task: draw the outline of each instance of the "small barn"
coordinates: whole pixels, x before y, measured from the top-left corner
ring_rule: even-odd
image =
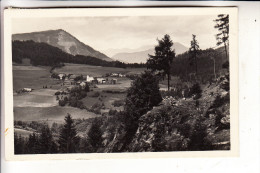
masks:
[[[32,92],[33,89],[31,88],[23,88],[23,92]]]
[[[60,74],[58,75],[60,80],[63,80],[61,79],[65,78],[66,75],[64,74]]]
[[[115,78],[111,79],[111,84],[116,84],[117,83],[117,79],[113,79]]]
[[[81,82],[79,85],[83,88],[87,87],[86,86],[86,82]]]
[[[104,78],[97,78],[98,83],[102,83],[100,84],[106,83],[106,79]]]

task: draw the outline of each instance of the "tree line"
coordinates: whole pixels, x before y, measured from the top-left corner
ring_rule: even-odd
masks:
[[[86,152],[90,153],[93,152],[97,152],[97,149],[101,146],[102,140],[102,134],[99,127],[100,125],[100,119],[94,119],[91,125],[91,127],[87,135],[89,137],[86,139],[78,136],[76,128],[75,123],[70,114],[65,115],[65,122],[60,130],[58,135],[55,134],[53,129],[46,124],[42,126],[40,130],[29,135],[28,139],[16,133],[14,135],[14,148],[15,154],[44,154],[67,153],[75,153]]]
[[[85,64],[99,66],[109,67],[128,68],[126,67],[133,68],[141,68],[146,67],[146,64],[142,63],[141,64],[135,63],[125,63],[118,61],[111,61],[111,62],[103,60],[93,57],[89,56],[77,55],[74,56],[65,52],[64,52],[60,49],[47,44],[48,43],[37,43],[31,40],[27,41],[17,41],[17,40],[12,42],[12,58],[13,62],[20,64],[24,58],[30,59],[31,64],[37,66],[37,65],[50,66],[60,66],[60,64],[66,63]]]

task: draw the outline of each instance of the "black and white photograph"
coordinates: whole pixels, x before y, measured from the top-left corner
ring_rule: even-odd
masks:
[[[13,139],[9,141],[12,145],[13,155],[75,154],[106,153],[138,153],[210,151],[230,151],[235,143],[232,143],[231,127],[236,125],[237,115],[231,113],[232,96],[236,95],[232,90],[236,91],[236,74],[231,76],[231,67],[236,66],[237,56],[230,56],[238,54],[234,42],[229,40],[236,38],[237,28],[229,23],[236,23],[236,16],[230,17],[228,10],[217,10],[213,13],[200,13],[187,9],[190,13],[170,13],[177,8],[160,9],[157,13],[146,13],[144,8],[131,9],[136,15],[120,13],[120,9],[104,9],[104,15],[96,15],[95,9],[83,9],[86,11],[91,10],[90,15],[83,15],[47,16],[19,15],[19,9],[10,9],[10,14],[13,10],[17,16],[10,18],[11,73],[10,78],[12,95],[10,95],[13,115],[8,115],[12,122],[12,128],[9,132]],[[106,15],[105,12],[115,10],[116,15]],[[232,11],[237,8],[228,8]],[[165,11],[162,15],[160,10]]]

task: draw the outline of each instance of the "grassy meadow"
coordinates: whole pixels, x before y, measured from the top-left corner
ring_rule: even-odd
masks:
[[[117,78],[117,82],[115,85],[107,84],[99,84],[92,88],[85,98],[81,99],[86,109],[81,109],[73,107],[67,105],[63,107],[59,106],[58,101],[55,95],[56,92],[70,87],[69,84],[62,85],[63,82],[59,80],[51,78],[50,67],[42,66],[33,66],[26,64],[18,65],[13,63],[13,82],[14,118],[15,121],[24,121],[28,122],[33,121],[44,121],[50,125],[54,122],[60,124],[64,122],[64,118],[67,113],[70,113],[74,119],[86,119],[101,116],[101,114],[110,112],[108,110],[116,110],[118,111],[123,110],[123,105],[114,105],[114,101],[119,102],[125,99],[126,91],[131,86],[131,80],[125,77]],[[96,77],[105,75],[108,73],[135,74],[139,74],[146,69],[140,68],[130,68],[122,69],[124,68],[105,67],[76,64],[65,64],[65,66],[61,68],[57,68],[53,71],[56,73],[62,73],[80,75],[88,75]],[[103,105],[99,115],[87,110],[89,110],[96,104]],[[24,129],[16,129],[17,134],[21,134],[23,136],[28,136],[31,132]],[[24,88],[32,88],[33,92],[23,93],[19,93],[15,92]],[[107,77],[111,79],[115,77]],[[47,86],[47,88],[43,88],[43,86]]]

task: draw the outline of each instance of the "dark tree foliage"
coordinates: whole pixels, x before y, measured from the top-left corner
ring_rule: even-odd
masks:
[[[175,56],[175,52],[176,51],[172,50],[173,43],[169,35],[166,34],[161,40],[158,40],[158,44],[159,45],[155,46],[155,55],[149,55],[149,59],[147,61],[147,69],[151,69],[153,73],[154,72],[157,72],[158,75],[164,77],[167,75],[168,79],[168,91],[170,87],[170,79],[171,65]]]
[[[62,153],[76,153],[77,151],[77,147],[79,143],[80,138],[77,135],[76,129],[74,123],[70,114],[67,114],[66,118],[65,116],[65,123],[60,133],[59,140],[58,139],[59,147],[59,151]]]
[[[189,56],[190,60],[190,64],[192,64],[192,66],[195,62],[195,70],[197,76],[198,70],[197,60],[200,49],[199,48],[199,44],[197,40],[196,39],[196,35],[192,35],[191,47],[189,48],[189,52],[190,58]]]
[[[39,151],[40,149],[39,153],[42,154],[52,153],[56,153],[58,152],[57,145],[54,141],[51,130],[50,129],[48,126],[49,125],[44,125],[46,126],[43,126],[40,132],[39,141]]]
[[[127,64],[119,61],[111,61],[111,62],[103,60],[93,57],[89,56],[77,55],[74,56],[65,52],[64,52],[60,49],[47,44],[48,43],[37,43],[33,41],[29,40],[30,41],[13,41],[12,44],[12,58],[13,62],[20,63],[22,63],[22,59],[26,58],[30,60],[32,65],[40,65],[58,67],[62,66],[64,62],[65,63],[85,64],[98,66],[113,67],[124,68],[128,67],[135,68],[142,68],[146,66],[146,64],[139,64],[135,63],[131,64]]]
[[[125,118],[126,130],[127,132],[125,136],[126,137],[125,142],[125,147],[130,143],[137,129],[138,125],[138,119],[144,114],[162,101],[162,98],[159,89],[159,83],[158,78],[148,71],[146,71],[143,73],[133,81],[131,87],[128,89],[124,108],[125,112]]]
[[[25,139],[20,135],[18,136],[15,132],[14,135],[14,150],[15,154],[24,154],[25,152]]]
[[[21,63],[23,58],[27,58],[30,59],[32,65],[38,65],[55,66],[55,65],[60,63],[65,60],[68,60],[73,58],[73,56],[64,52],[60,49],[49,45],[45,43],[36,43],[32,41],[13,41],[12,48],[12,53],[13,61],[19,63]]]
[[[195,151],[208,150],[210,147],[211,146],[206,139],[207,133],[206,129],[207,129],[205,124],[202,123],[202,118],[198,117],[191,132],[189,137],[190,139],[188,150],[191,151]]]
[[[92,125],[88,133],[88,136],[89,142],[92,147],[92,152],[97,152],[97,151],[102,145],[102,132],[100,128],[102,124],[102,122],[98,119],[94,119],[94,122],[93,120]]]
[[[127,94],[125,104],[125,110],[134,120],[138,120],[140,116],[144,114],[162,101],[162,98],[159,89],[159,83],[158,78],[148,71],[145,71],[145,72],[141,74],[141,76],[134,80],[127,92]]]
[[[81,76],[76,76],[74,79],[74,81],[79,81],[83,80],[83,75],[79,75]]]
[[[220,44],[224,44],[226,55],[227,60],[228,58],[228,52],[227,47],[229,43],[229,15],[225,14],[219,14],[217,19],[213,21],[216,22],[215,28],[218,29],[219,33],[216,36],[217,42],[217,46],[222,45]]]
[[[218,73],[222,68],[222,62],[226,62],[227,60],[225,56],[225,52],[224,47],[221,47],[217,49],[212,49],[200,50],[197,60],[197,65],[199,70],[197,76],[202,78],[207,81],[214,77],[214,70],[213,61],[209,57],[210,54],[214,55],[215,61],[215,72]],[[194,73],[195,70],[194,67],[190,66],[190,60],[189,62],[190,57],[189,52],[185,52],[185,53],[178,55],[173,61],[171,69],[171,74],[174,75],[178,76],[182,79],[189,80],[191,79],[189,74]]]
[[[200,98],[202,93],[201,87],[200,87],[199,83],[195,83],[191,88],[190,91],[189,96],[195,95],[194,100],[195,98],[195,100]]]
[[[39,142],[39,140],[38,136],[34,133],[32,134],[30,134],[29,137],[27,144],[26,144],[28,149],[27,153],[30,154],[39,154],[41,150]]]

